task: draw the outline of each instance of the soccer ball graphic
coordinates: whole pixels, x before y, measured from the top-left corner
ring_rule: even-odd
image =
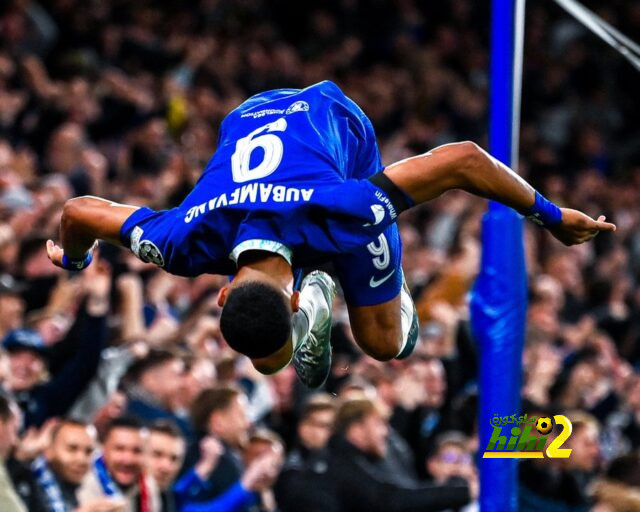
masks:
[[[540,417],[536,423],[536,429],[540,434],[545,435],[552,431],[553,425],[551,418],[547,417]]]

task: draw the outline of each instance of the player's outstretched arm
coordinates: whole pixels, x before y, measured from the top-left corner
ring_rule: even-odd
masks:
[[[461,189],[479,196],[500,202],[546,226],[556,238],[567,245],[582,243],[593,238],[599,231],[615,231],[615,225],[604,221],[603,215],[595,220],[579,211],[565,208],[558,208],[540,195],[524,179],[472,142],[462,142],[441,146],[424,154],[398,162],[387,167],[384,172],[394,183],[411,197],[416,204],[428,201],[451,189]]]
[[[103,240],[116,245],[122,245],[119,236],[121,227],[125,221],[138,207],[120,204],[93,196],[84,196],[71,199],[65,203],[60,224],[60,247],[51,240],[47,240],[47,252],[49,257],[54,264],[60,267],[80,270],[90,263],[92,250],[97,240]]]

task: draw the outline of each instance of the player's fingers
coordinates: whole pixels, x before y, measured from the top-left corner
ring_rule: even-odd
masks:
[[[46,243],[46,247],[47,253],[50,259],[51,259],[51,256],[54,245],[54,242],[51,240],[47,240]]]
[[[47,240],[46,245],[47,254],[50,260],[54,262],[55,262],[56,247],[55,243],[51,240]]]
[[[616,231],[616,225],[612,223],[601,221],[599,220],[595,222],[595,228],[599,231],[607,231],[611,232]]]
[[[594,222],[594,229],[597,229],[599,231],[615,231],[616,227],[614,223],[605,222],[606,220],[606,216],[604,215],[600,215]]]
[[[55,244],[52,240],[48,240],[46,244],[47,254],[50,260],[57,266],[61,266],[62,256],[63,253],[62,249],[55,245]]]

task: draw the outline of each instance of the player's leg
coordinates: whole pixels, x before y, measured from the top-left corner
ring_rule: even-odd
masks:
[[[331,347],[330,340],[332,321],[332,308],[335,295],[335,283],[325,272],[315,271],[305,277],[301,285],[299,304],[299,311],[294,314],[293,321],[292,338],[294,349],[293,364],[298,376],[307,387],[316,388],[322,385],[326,380],[331,370]]]
[[[348,305],[350,324],[355,341],[365,353],[378,360],[385,361],[392,359],[399,354],[402,341],[402,336],[400,316],[400,294],[385,303],[369,306],[360,306]]]
[[[348,306],[351,326],[356,342],[369,355],[379,360],[387,360],[397,357],[406,357],[411,353],[417,340],[418,328],[417,317],[409,291],[405,284],[401,266],[401,244],[397,226],[393,223],[376,240],[360,250],[340,257],[334,261]]]
[[[400,292],[396,297],[385,303],[369,306],[360,306],[348,305],[348,309],[351,327],[355,340],[364,352],[378,360],[384,361],[392,359],[404,359],[412,353],[417,343],[419,331],[419,324],[416,310],[411,296],[405,281]]]

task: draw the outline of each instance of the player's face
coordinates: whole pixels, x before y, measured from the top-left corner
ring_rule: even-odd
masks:
[[[136,483],[142,472],[144,459],[145,436],[142,429],[117,427],[112,429],[105,441],[103,448],[104,460],[108,471],[118,485],[126,487]]]
[[[147,463],[148,470],[154,478],[162,490],[168,489],[180,470],[184,456],[185,448],[185,443],[183,439],[179,437],[175,437],[161,432],[151,432],[149,439],[149,447]]]
[[[49,463],[56,475],[64,481],[75,485],[79,485],[89,470],[91,462],[91,457],[95,447],[95,434],[91,431],[89,427],[70,424],[65,424],[60,429],[46,452],[46,456]]]

